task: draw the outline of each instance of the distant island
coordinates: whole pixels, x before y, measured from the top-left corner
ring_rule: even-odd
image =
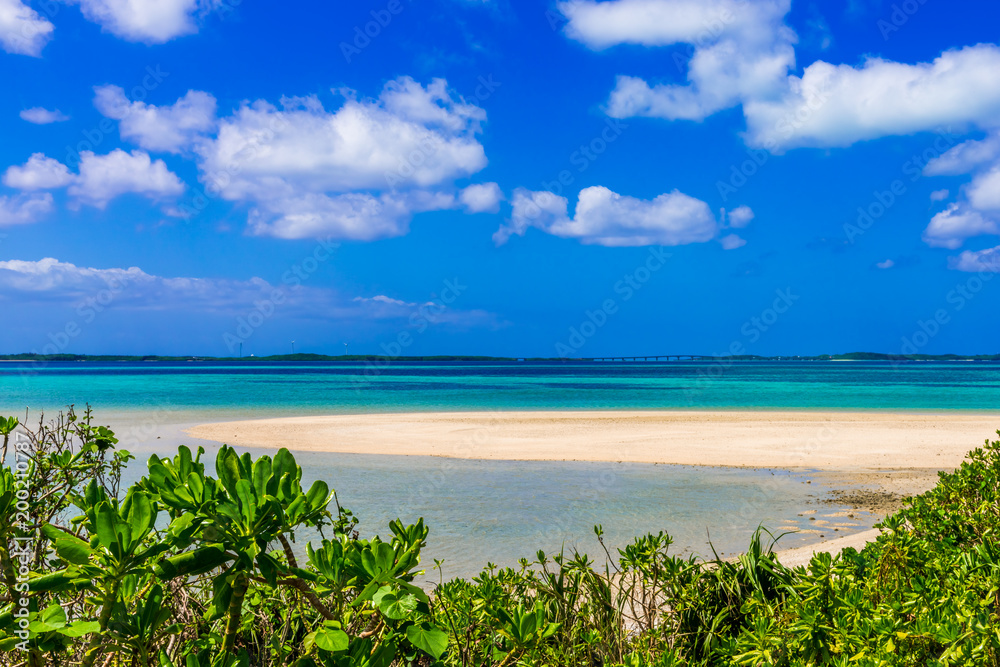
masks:
[[[923,354],[898,355],[870,352],[852,352],[843,354],[829,354],[813,356],[789,355],[774,356],[746,355],[717,356],[713,355],[661,355],[613,356],[569,358],[553,357],[508,357],[464,355],[400,356],[374,355],[327,355],[307,353],[237,357],[137,355],[95,355],[61,354],[46,355],[29,353],[0,355],[0,361],[73,362],[189,362],[206,361],[229,362],[395,362],[553,362],[668,361],[672,360],[685,361],[885,361],[895,362],[912,361],[1000,361],[1000,354],[978,354],[972,355],[950,354],[937,355]]]

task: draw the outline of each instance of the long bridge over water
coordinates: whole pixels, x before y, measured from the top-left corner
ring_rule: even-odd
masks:
[[[720,357],[708,355],[651,355],[649,356],[622,356],[604,357],[580,358],[581,361],[599,361],[603,362],[612,361],[658,361],[662,360],[671,361],[698,361],[718,359]]]

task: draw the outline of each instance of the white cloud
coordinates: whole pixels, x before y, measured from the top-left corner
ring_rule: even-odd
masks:
[[[48,124],[67,121],[70,117],[57,110],[50,110],[40,107],[35,107],[22,110],[19,115],[25,121],[35,124]]]
[[[735,234],[729,234],[719,239],[720,244],[724,250],[731,250],[746,246],[746,240]]]
[[[378,295],[371,297],[356,297],[351,301],[358,306],[366,319],[382,320],[387,319],[405,320],[412,324],[413,318],[435,325],[446,325],[463,328],[481,327],[496,329],[508,324],[494,314],[481,309],[463,310],[453,308],[439,300],[419,303],[406,301],[384,295]]]
[[[302,285],[273,285],[257,276],[244,280],[160,276],[147,273],[139,268],[95,268],[79,266],[52,258],[35,261],[11,260],[0,262],[0,300],[41,301],[75,306],[78,312],[98,298],[102,306],[131,310],[197,312],[215,315],[243,315],[263,302],[276,309],[282,318],[306,318],[325,321],[334,320],[370,321],[389,319],[400,319],[404,326],[418,326],[409,319],[416,313],[422,323],[455,327],[481,327],[496,328],[503,324],[494,314],[481,310],[460,310],[441,303],[412,303],[384,296],[347,298],[334,289]]]
[[[621,118],[636,116],[699,120],[721,110],[741,105],[747,122],[746,143],[778,153],[796,147],[839,147],[890,135],[904,135],[951,126],[992,130],[1000,120],[1000,46],[985,43],[944,52],[931,63],[908,64],[872,57],[857,67],[817,61],[805,68],[801,76],[794,76],[796,34],[784,23],[790,0],[604,0],[572,0],[558,5],[567,19],[566,34],[595,50],[623,44],[657,47],[688,44],[687,83],[653,82],[624,73],[620,75],[606,105],[608,115]],[[968,161],[980,154],[1000,152],[1000,141],[992,139],[938,161],[941,173],[951,161]],[[674,52],[674,65],[686,65]]]
[[[935,215],[924,232],[923,239],[929,246],[956,249],[968,238],[986,234],[1000,234],[1000,225],[995,221],[985,217],[979,212],[960,204],[952,204],[945,210]]]
[[[886,259],[886,260],[876,263],[876,267],[880,269],[889,269],[895,266],[895,262],[891,259]]]
[[[197,19],[220,5],[219,0],[78,0],[85,18],[100,25],[104,31],[126,40],[151,44],[163,43],[180,36],[196,33],[198,29]]]
[[[377,295],[373,297],[355,297],[352,301],[360,303],[369,303],[371,302],[403,307],[415,307],[419,304],[411,302],[407,302],[389,297],[385,295]]]
[[[972,173],[973,177],[970,183],[962,189],[962,199],[934,217],[924,234],[924,241],[931,245],[957,249],[967,238],[984,234],[997,234],[1000,226],[1000,133],[995,132],[981,140],[971,140],[958,145],[927,164],[924,170],[924,175],[955,175]],[[932,201],[947,198],[949,190],[940,190],[931,194]]]
[[[592,186],[580,191],[574,217],[568,217],[568,199],[548,192],[536,192],[520,189],[514,191],[511,220],[492,236],[497,245],[502,245],[514,234],[523,236],[529,227],[535,227],[547,233],[564,238],[576,238],[582,243],[609,246],[676,245],[709,241],[717,235],[720,226],[706,203],[675,190],[650,200],[644,200],[617,194],[603,186]]]
[[[9,196],[0,196],[0,227],[13,225],[34,223],[53,209],[53,196],[47,192],[38,194]]]
[[[9,166],[3,177],[3,184],[10,187],[26,191],[53,189],[67,186],[73,181],[73,177],[66,166],[54,159],[47,157],[41,153],[34,153],[24,166]]]
[[[38,57],[49,40],[54,29],[53,25],[21,0],[0,0],[0,45],[7,53],[33,56]]]
[[[470,185],[462,190],[459,195],[459,200],[467,212],[472,213],[490,212],[494,213],[499,210],[499,203],[503,198],[503,194],[498,184],[494,182]]]
[[[955,146],[940,156],[930,161],[925,168],[923,173],[928,176],[968,174],[981,166],[991,163],[1000,157],[1000,135],[994,134],[982,140],[973,140],[964,142]]]
[[[568,20],[566,34],[596,50],[620,44],[635,44],[652,47],[679,44],[691,45],[692,56],[687,66],[688,85],[660,84],[651,86],[644,79],[620,75],[607,105],[609,115],[616,117],[643,116],[698,120],[750,97],[772,95],[782,87],[789,70],[795,63],[794,47],[795,34],[782,22],[790,7],[790,0],[760,0],[752,3],[739,0],[612,0],[601,2],[573,0],[558,5]]]
[[[78,305],[110,291],[114,307],[147,310],[161,310],[208,311],[216,314],[227,311],[244,312],[255,303],[272,297],[276,288],[261,278],[254,277],[247,280],[209,279],[186,277],[165,277],[149,274],[138,268],[99,268],[83,267],[49,258],[36,261],[11,260],[0,262],[0,290],[8,299],[18,294],[21,299],[32,299]],[[338,300],[331,290],[282,287],[282,308],[294,312],[315,311]]]
[[[773,39],[773,26],[776,16],[779,20],[788,10],[790,4],[787,0],[750,3],[739,0],[613,0],[600,2],[583,0],[559,3],[559,9],[568,20],[566,34],[594,49],[602,49],[621,44],[637,44],[645,46],[666,46],[680,43],[700,45],[726,39],[737,39],[762,42]]]
[[[946,200],[951,192],[947,189],[934,190],[930,195],[930,200],[933,202]]]
[[[964,251],[956,258],[950,258],[949,263],[950,268],[966,272],[1000,272],[1000,246],[992,248],[976,251]]]
[[[485,152],[477,137],[486,113],[480,108],[466,103],[449,91],[445,81],[437,78],[425,87],[406,76],[388,83],[377,99],[358,99],[348,90],[341,108],[329,113],[316,97],[282,99],[282,110],[263,100],[243,105],[233,115],[220,119],[217,136],[196,145],[202,179],[209,191],[229,200],[251,204],[251,227],[254,232],[292,238],[332,234],[341,238],[368,240],[405,234],[413,212],[455,207],[454,179],[471,175],[486,166]]]
[[[736,228],[743,228],[749,225],[754,218],[754,212],[748,206],[742,205],[728,212],[726,217],[729,227]]]
[[[360,99],[351,91],[340,91],[345,100],[335,111],[327,111],[317,97],[281,98],[281,109],[263,100],[244,104],[228,116],[216,120],[216,100],[208,93],[193,90],[168,107],[130,101],[119,86],[96,87],[95,106],[106,116],[120,120],[121,135],[148,150],[192,152],[207,196],[248,205],[248,230],[254,234],[293,239],[323,236],[367,241],[406,234],[414,213],[459,208],[472,212],[496,210],[503,193],[495,183],[477,184],[458,191],[454,182],[486,167],[485,152],[478,138],[486,113],[448,90],[446,82],[438,78],[425,86],[406,76],[388,83],[376,99]],[[113,197],[134,192],[156,201],[178,196],[186,187],[162,160],[153,160],[145,150],[125,151],[117,149],[106,155],[82,152],[78,174],[73,174],[63,165],[38,153],[25,165],[8,169],[6,184],[26,190],[67,186],[75,202],[103,208]],[[181,201],[164,208],[166,215],[189,216],[192,210]]]
[[[153,161],[147,153],[138,150],[127,153],[119,148],[105,155],[96,155],[88,150],[80,153],[79,174],[67,191],[80,202],[103,209],[112,198],[129,193],[136,193],[153,200],[179,196],[184,190],[184,185],[176,175],[170,171],[162,160]]]
[[[966,192],[970,206],[980,211],[995,212],[1000,212],[1000,162],[999,162],[989,170],[976,175]]]
[[[90,151],[80,152],[79,174],[72,174],[65,165],[40,153],[33,154],[25,165],[9,167],[2,180],[5,185],[23,190],[53,189],[68,186],[68,192],[77,202],[103,209],[112,198],[129,193],[136,193],[155,201],[180,195],[184,190],[184,185],[162,160],[153,161],[147,153],[138,150],[128,154],[119,148],[106,155],[97,155]]]
[[[142,148],[151,151],[163,151],[177,153],[192,146],[196,139],[215,128],[216,99],[211,95],[201,91],[190,90],[172,106],[159,107],[139,101],[129,101],[121,87],[109,85],[95,87],[95,106],[104,116],[119,120],[121,138],[134,142]]]
[[[955,124],[990,127],[1000,118],[1000,79],[995,75],[1000,67],[1000,48],[990,43],[945,52],[931,63],[905,64],[872,57],[859,68],[818,61],[807,67],[801,77],[790,76],[785,94],[776,99],[756,98],[744,100],[744,111],[747,121],[747,140],[750,145],[780,150],[796,147],[837,147],[890,135],[905,135]]]
[[[452,195],[417,191],[405,194],[384,193],[377,196],[366,193],[349,193],[334,195],[318,193],[304,193],[293,196],[262,199],[251,212],[249,220],[251,233],[287,239],[313,238],[327,236],[343,239],[367,241],[404,235],[407,231],[410,219],[415,212],[446,209],[455,205]]]

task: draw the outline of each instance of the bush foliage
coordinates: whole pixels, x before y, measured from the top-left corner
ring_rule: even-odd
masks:
[[[430,594],[414,584],[429,531],[424,524],[390,523],[386,538],[358,539],[355,519],[323,481],[304,489],[301,469],[287,450],[256,458],[221,447],[211,476],[199,452],[182,447],[170,460],[152,456],[141,482],[121,489],[122,470],[133,456],[117,448],[114,433],[71,411],[55,422],[24,430],[15,419],[0,419],[4,461],[0,477],[0,664],[190,667],[241,666],[347,667],[560,665],[625,667],[691,665],[1000,665],[1000,441],[972,451],[959,469],[941,475],[937,486],[882,522],[880,538],[863,549],[815,556],[807,566],[791,569],[780,564],[768,533],[759,529],[739,560],[706,562],[672,555],[667,533],[645,535],[612,556],[604,547],[600,527],[594,528],[603,566],[582,553],[537,556],[515,568],[489,567],[473,580],[442,581]],[[296,530],[319,529],[322,542],[308,545],[302,563],[293,548]]]

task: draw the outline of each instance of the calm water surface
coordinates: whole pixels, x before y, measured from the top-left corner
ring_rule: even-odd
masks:
[[[92,405],[99,421],[111,424],[139,457],[129,475],[140,476],[149,452],[169,453],[178,443],[204,444],[213,460],[215,445],[186,438],[183,426],[212,420],[315,414],[453,410],[726,409],[989,411],[1000,410],[1000,364],[963,362],[950,364],[837,362],[637,363],[395,363],[389,366],[336,363],[152,363],[104,363],[0,364],[0,414],[23,414],[25,409],[53,413],[69,404]],[[469,576],[490,561],[508,566],[540,549],[551,552],[565,545],[598,556],[600,551],[591,526],[603,523],[609,545],[619,547],[641,532],[665,530],[674,537],[677,552],[708,553],[708,535],[720,552],[741,551],[755,526],[809,525],[800,513],[823,492],[802,473],[631,464],[469,461],[432,458],[303,453],[297,455],[308,479],[322,478],[336,488],[342,503],[360,516],[362,535],[388,534],[387,523],[396,516],[410,522],[423,515],[432,529],[427,559],[444,558],[446,576]],[[782,545],[793,546],[808,539],[800,535],[783,538]]]

